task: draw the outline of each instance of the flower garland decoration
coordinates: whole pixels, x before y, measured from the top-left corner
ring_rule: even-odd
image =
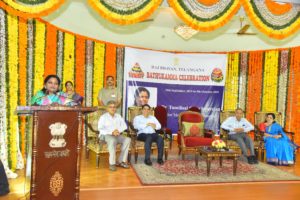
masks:
[[[242,0],[242,3],[249,18],[260,31],[272,38],[279,39],[283,39],[291,35],[297,31],[300,27],[300,5],[296,4],[280,4],[270,0],[265,1],[257,0]]]
[[[239,108],[242,108],[244,111],[245,109],[245,105],[246,101],[245,101],[247,89],[247,72],[248,66],[247,68],[248,62],[248,52],[241,52],[240,55],[240,65],[239,82]]]
[[[85,95],[85,87],[84,89],[85,77],[85,39],[82,37],[76,37],[76,51],[75,56],[76,54],[75,63],[76,64],[75,71],[75,91],[84,97]]]
[[[239,53],[230,53],[228,56],[227,74],[226,77],[225,85],[224,104],[224,110],[232,110],[236,109],[238,105],[239,89]]]
[[[179,18],[183,20],[186,24],[196,30],[208,32],[208,31],[212,31],[226,24],[235,14],[239,10],[240,6],[239,0],[226,0],[218,1],[196,0],[168,0],[169,4],[174,10]]]
[[[93,81],[91,77],[93,77],[93,60],[94,52],[93,54],[94,49],[94,45],[93,41],[89,40],[87,40],[86,43],[86,74],[85,81],[86,79],[85,86],[85,96],[86,102],[85,100],[86,105],[84,106],[92,106],[92,101],[93,85]]]
[[[18,117],[14,113],[17,106],[18,100],[18,57],[18,19],[16,16],[8,15],[7,18],[7,24],[8,28],[7,31],[8,39],[7,37],[8,45],[8,55],[7,72],[6,70],[7,76],[7,80],[9,84],[6,84],[7,88],[6,87],[7,97],[6,95],[7,101],[7,118],[9,121],[7,128],[7,134],[9,134],[8,138],[8,154],[10,155],[9,159],[9,163],[13,170],[14,170],[17,162],[16,158],[17,158],[17,138]]]
[[[45,61],[45,65],[44,78],[48,75],[52,74],[56,74],[56,64],[57,46],[57,29],[53,26],[48,23],[46,25],[46,44]]]
[[[35,1],[29,0],[17,0],[19,1],[13,0],[3,0],[1,1],[0,2],[0,6],[9,12],[14,15],[20,16],[24,18],[30,18],[41,17],[49,14],[57,9],[63,4],[65,0],[33,0]]]
[[[95,43],[94,46],[94,57],[93,55],[94,61],[93,80],[94,80],[93,84],[92,99],[92,104],[93,106],[97,106],[98,104],[98,94],[99,90],[103,87],[104,77],[104,63],[105,49],[105,45],[100,43]]]
[[[262,104],[262,111],[268,111],[273,112],[277,111],[277,102],[278,74],[278,60],[279,52],[275,50],[271,50],[273,51],[266,51],[265,54],[265,60],[263,76],[264,77],[263,82]]]
[[[288,66],[289,50],[281,50],[280,55],[280,65],[278,83],[278,98],[277,105],[278,109],[277,110],[282,113],[282,121],[285,122],[286,100],[287,102],[288,80],[289,68]]]
[[[64,53],[63,55],[64,49],[64,33],[62,31],[58,31],[58,37],[57,35],[58,39],[57,44],[57,49],[56,64],[57,62],[56,71],[56,75],[61,78],[63,77],[63,71]]]
[[[0,120],[0,158],[3,164],[6,173],[8,178],[16,178],[17,174],[13,173],[9,168],[8,163],[7,140],[8,138],[6,132],[7,134],[7,113],[6,94],[7,96],[6,89],[6,74],[7,56],[6,51],[7,47],[6,40],[6,27],[7,29],[4,10],[0,9],[0,67]]]
[[[288,131],[292,131],[297,133],[299,133],[300,129],[300,115],[299,108],[300,110],[299,98],[298,96],[300,92],[300,80],[297,78],[300,74],[299,65],[300,67],[300,56],[299,58],[300,51],[300,47],[296,47],[291,49],[290,58],[290,63],[288,88],[287,104],[286,113],[286,124],[285,126]],[[295,142],[299,144],[300,140],[299,134],[295,134]]]
[[[254,52],[249,52],[248,67],[248,76],[247,95],[246,102],[247,100],[246,109],[246,117],[250,122],[254,123],[254,117],[253,113],[254,113],[261,110],[261,97],[262,91],[263,71],[263,58],[264,52],[262,51],[252,51]]]
[[[23,85],[26,86],[22,89],[19,89],[19,100],[18,105],[26,105],[26,95],[27,91],[26,88],[27,82],[26,84],[27,74],[26,75],[27,67],[26,65],[27,59],[26,60],[27,55],[27,22],[24,18],[19,18],[19,26],[18,39],[19,47],[18,51],[19,63],[19,71],[18,69],[19,77],[19,85]],[[20,140],[20,145],[21,151],[23,154],[23,156],[25,156],[26,146],[25,144],[27,140],[26,139],[26,117],[22,115],[19,119]]]
[[[88,0],[88,3],[103,17],[113,23],[115,23],[121,25],[133,24],[144,20],[148,18],[157,8],[162,2],[162,0],[126,0],[128,1],[120,0]]]
[[[65,33],[64,38],[64,50],[63,55],[64,53],[64,58],[63,73],[61,90],[64,90],[64,83],[67,81],[71,81],[74,83],[74,76],[75,58],[74,60],[75,54],[75,36],[69,33]]]
[[[39,42],[41,41],[45,41],[46,37],[45,38],[46,29],[45,24],[39,21],[35,21],[34,32],[35,36],[34,49],[34,82],[33,80],[34,84],[33,90],[35,95],[39,90],[41,90],[42,89],[44,84],[43,82],[44,76],[45,56],[45,42]]]
[[[116,57],[117,53],[116,52],[116,48],[117,48],[115,44],[112,44],[108,43],[107,45],[106,43],[105,56],[111,58],[105,62],[105,71],[104,78],[108,76],[113,76],[115,79],[116,81],[116,66],[114,66],[116,63]]]

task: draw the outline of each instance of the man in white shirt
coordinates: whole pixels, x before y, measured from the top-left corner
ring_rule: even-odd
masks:
[[[138,130],[137,135],[138,133],[137,139],[145,142],[145,164],[151,166],[152,164],[150,157],[151,151],[152,142],[156,142],[157,143],[158,153],[157,163],[161,165],[164,163],[163,158],[164,141],[163,138],[155,131],[161,129],[161,125],[157,119],[152,115],[150,115],[150,105],[146,104],[142,106],[142,115],[139,115],[134,118],[133,124],[134,128]]]
[[[236,141],[240,147],[242,151],[242,160],[246,161],[250,164],[257,164],[257,160],[255,155],[253,142],[251,138],[246,133],[254,129],[253,125],[244,118],[243,117],[243,111],[240,107],[235,110],[235,117],[230,117],[228,118],[222,123],[221,128],[225,129],[225,130],[229,131],[229,137],[228,139]],[[250,156],[248,156],[248,148],[250,151]]]
[[[104,139],[108,146],[109,156],[109,161],[110,167],[108,168],[112,171],[116,171],[116,150],[117,144],[121,143],[121,153],[120,153],[118,166],[125,168],[129,168],[130,167],[126,164],[130,145],[131,139],[122,135],[122,132],[127,129],[127,126],[123,118],[117,113],[116,112],[117,107],[116,106],[116,102],[110,100],[107,104],[107,112],[101,116],[98,122],[98,129],[100,133],[100,137],[104,137]]]

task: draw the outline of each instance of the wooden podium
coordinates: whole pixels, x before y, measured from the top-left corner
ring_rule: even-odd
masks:
[[[56,200],[60,199],[65,200],[79,200],[80,168],[80,153],[82,134],[82,116],[86,113],[96,111],[96,107],[89,108],[87,107],[68,107],[36,106],[18,106],[17,111],[18,115],[33,115],[32,141],[31,139],[32,146],[30,160],[31,158],[30,188],[30,200]]]

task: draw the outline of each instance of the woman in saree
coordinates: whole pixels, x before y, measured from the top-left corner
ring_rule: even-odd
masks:
[[[264,139],[265,144],[266,154],[267,163],[277,165],[286,165],[293,164],[294,162],[294,155],[295,145],[291,142],[289,138],[283,130],[281,126],[275,121],[275,115],[272,113],[268,113],[266,116],[265,128]]]
[[[58,76],[56,75],[49,75],[45,78],[44,83],[44,87],[33,96],[31,100],[31,105],[41,105],[39,106],[47,105],[51,105],[55,106],[60,105],[69,105],[71,104],[66,101],[66,94],[60,91],[59,88],[61,82]]]
[[[70,100],[74,102],[79,105],[81,105],[83,101],[83,97],[74,91],[74,86],[72,82],[70,81],[69,81],[65,82],[65,84],[66,92],[68,100]]]

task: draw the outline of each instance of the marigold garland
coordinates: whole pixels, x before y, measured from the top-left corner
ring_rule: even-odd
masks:
[[[44,43],[46,36],[45,38],[46,29],[45,24],[39,21],[35,21],[35,30],[34,57],[34,86],[33,88],[34,94],[38,91],[42,89],[44,84],[43,82],[44,78],[45,55],[45,41]]]
[[[300,128],[300,102],[299,104],[300,98],[299,100],[300,89],[299,84],[300,86],[300,80],[298,77],[300,76],[300,72],[299,68],[300,64],[300,47],[296,47],[296,48],[291,49],[290,69],[289,76],[288,98],[287,100],[286,121],[286,128],[288,131],[292,131],[296,133],[295,138],[295,142],[298,143],[300,142],[300,134],[299,136]]]
[[[263,78],[264,76],[263,83],[263,87],[262,106],[262,111],[268,111],[273,112],[277,111],[277,102],[278,74],[278,58],[279,54],[278,51],[274,50],[272,51],[266,51],[265,54],[265,60],[264,71]]]
[[[225,85],[224,104],[224,110],[233,110],[237,108],[238,106],[239,86],[239,53],[229,53],[228,56],[228,62],[226,80]]]
[[[19,83],[20,87],[21,85],[25,86],[23,90],[19,89],[19,105],[26,105],[26,92],[27,94],[26,87],[27,82],[26,80],[27,76],[26,72],[27,68],[26,64],[27,58],[26,60],[27,54],[27,21],[21,18],[19,18],[19,32],[18,36],[19,50],[18,54],[19,60],[19,72],[18,70],[19,77]],[[25,133],[26,129],[26,119],[24,116],[20,117],[19,125],[20,135],[21,140],[20,141],[20,148],[23,156],[25,156],[25,145],[26,137]]]
[[[168,0],[169,5],[173,8],[178,17],[183,20],[186,24],[196,30],[207,32],[208,31],[212,31],[226,24],[235,14],[239,10],[240,6],[239,0],[232,0],[220,1],[210,6],[202,5],[201,1],[193,0]]]
[[[98,104],[98,94],[99,90],[103,87],[104,79],[104,68],[105,64],[104,61],[105,51],[105,47],[106,45],[98,43],[95,43],[94,50],[94,61],[93,80],[94,80],[93,85],[93,89],[92,98],[93,106],[97,106]]]
[[[105,72],[104,79],[108,76],[113,76],[116,80],[116,56],[117,54],[116,49],[116,45],[114,44],[110,44],[110,43],[106,45],[105,57],[107,57],[111,59],[107,59],[105,63]],[[105,84],[105,81],[104,82]]]
[[[63,51],[64,57],[63,73],[62,82],[62,90],[64,86],[64,83],[67,81],[72,81],[74,84],[74,76],[75,58],[75,46],[74,48],[75,43],[75,39],[74,35],[68,34],[70,33],[65,33],[64,38],[64,53]]]
[[[247,14],[250,19],[259,30],[268,36],[275,39],[282,39],[286,38],[290,36],[300,29],[300,16],[299,5],[294,4],[293,6],[298,8],[288,10],[290,11],[284,10],[287,12],[280,15],[273,14],[267,7],[264,1],[252,0],[241,0],[242,4],[244,7]],[[278,25],[280,21],[281,25]]]
[[[75,64],[76,62],[75,73],[75,88],[76,92],[83,96],[85,96],[84,86],[85,80],[85,43],[85,39],[81,37],[77,37],[76,40],[76,59]]]
[[[286,13],[290,11],[292,8],[293,7],[291,3],[287,3],[283,4],[282,3],[278,3],[272,0],[265,0],[265,3],[267,7],[273,14],[277,15],[281,15]]]
[[[7,72],[8,76],[7,82],[8,80],[7,87],[7,103],[9,126],[7,126],[8,142],[8,154],[10,155],[9,159],[9,163],[13,170],[15,170],[17,165],[17,149],[18,145],[17,142],[18,128],[17,130],[18,124],[18,118],[14,113],[17,106],[18,100],[18,57],[18,18],[15,16],[9,15],[7,16],[8,30],[8,55]]]
[[[30,18],[41,17],[49,14],[54,11],[58,8],[63,4],[65,0],[47,0],[46,2],[40,3],[40,0],[35,0],[35,5],[31,0],[31,3],[26,3],[25,1],[21,2],[20,2],[13,0],[3,0],[1,1],[0,2],[0,6],[7,11],[12,14],[18,16],[25,18]]]
[[[246,101],[247,99],[246,112],[246,116],[248,120],[252,123],[254,123],[254,117],[253,113],[257,112],[261,110],[261,96],[262,90],[263,60],[263,51],[258,51],[256,52],[249,52],[249,56],[248,63],[249,61],[248,68],[248,79],[247,96]]]
[[[88,0],[88,3],[103,17],[113,23],[115,23],[120,25],[124,25],[133,24],[142,21],[146,19],[151,15],[153,14],[153,13],[162,2],[162,0],[142,0],[136,1],[130,0],[126,1],[114,0]]]
[[[288,79],[289,69],[288,65],[289,55],[289,50],[281,50],[280,53],[280,65],[278,83],[278,100],[277,105],[278,109],[277,110],[282,113],[282,121],[285,122],[286,108],[287,95],[288,83]]]
[[[48,75],[52,74],[56,74],[56,63],[57,45],[57,28],[49,24],[46,24],[46,40],[45,65],[44,78]]]

